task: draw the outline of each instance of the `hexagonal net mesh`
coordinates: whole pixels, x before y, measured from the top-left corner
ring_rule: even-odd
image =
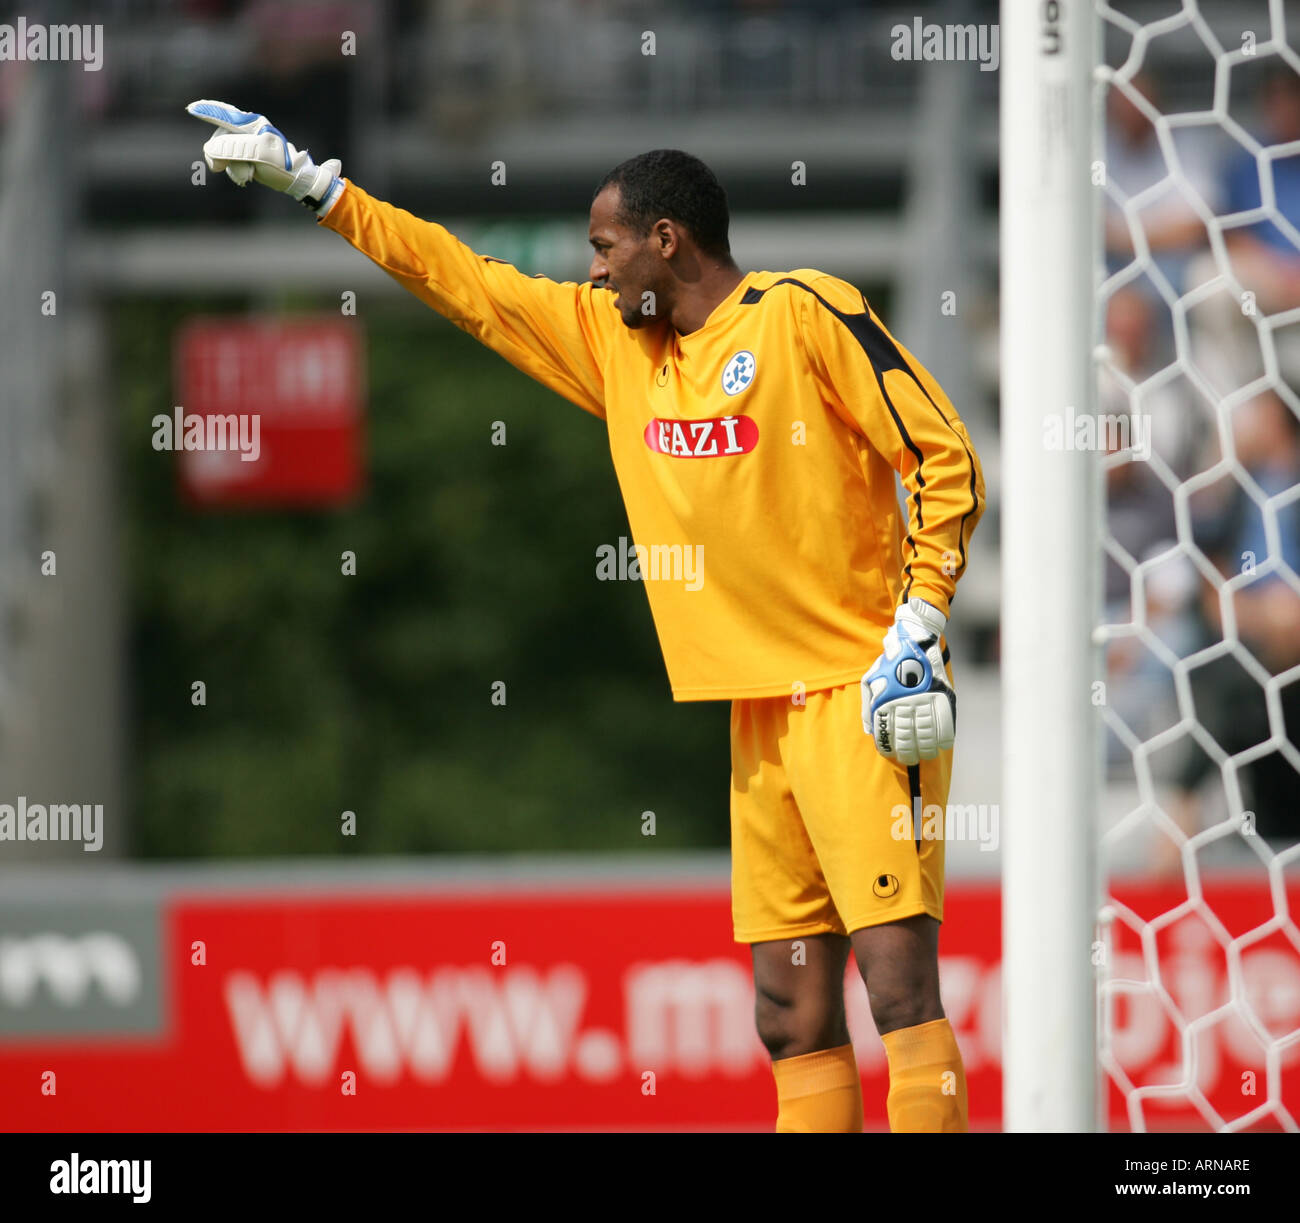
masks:
[[[1300,30],[1287,31],[1284,1],[1118,4],[1097,2],[1102,31],[1093,173],[1106,233],[1097,301],[1099,395],[1096,419],[1072,423],[1104,453],[1104,679],[1093,695],[1105,726],[1107,780],[1101,832],[1106,894],[1093,955],[1099,971],[1099,1050],[1112,1126],[1131,1129],[1296,1130],[1300,1107],[1300,581],[1300,59]]]

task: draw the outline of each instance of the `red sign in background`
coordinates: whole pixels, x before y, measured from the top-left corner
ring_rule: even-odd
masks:
[[[363,362],[361,341],[355,322],[329,315],[286,319],[221,317],[191,320],[178,332],[175,344],[176,393],[183,429],[174,438],[182,493],[190,503],[206,506],[258,506],[325,507],[347,503],[362,485]],[[182,449],[185,422],[194,416],[204,421],[204,440],[208,441],[207,421],[219,417],[230,426],[211,435],[221,448]]]
[[[158,1039],[68,1039],[0,1043],[0,1128],[16,1131],[257,1130],[771,1129],[777,1105],[768,1060],[754,1033],[748,950],[731,943],[727,888],[665,883],[522,891],[518,885],[457,892],[175,895],[161,907],[165,1029]],[[1136,984],[1116,1009],[1111,1048],[1136,1088],[1180,1079],[1185,1048],[1196,1047],[1196,1085],[1171,1097],[1142,1100],[1141,1122],[1148,1129],[1209,1129],[1192,1096],[1231,1122],[1270,1100],[1294,1111],[1300,1092],[1300,968],[1293,927],[1228,956],[1222,943],[1273,918],[1268,891],[1253,884],[1206,882],[1208,921],[1192,912],[1153,935],[1162,952],[1158,996],[1137,937],[1122,920],[1114,924],[1113,973]],[[995,885],[950,881],[941,962],[945,1005],[966,1060],[972,1129],[998,1129],[1001,1116],[1000,901]],[[859,979],[849,973],[849,1019],[862,1072],[868,1128],[886,1129],[887,1067]],[[1150,920],[1187,902],[1182,890],[1142,885],[1120,892],[1127,909]],[[1222,1008],[1234,977],[1267,1034],[1294,1038],[1269,1061],[1260,1032]],[[1111,1126],[1128,1129],[1132,1099],[1111,1087]],[[57,1094],[41,1094],[45,1071],[56,1072]],[[1275,1116],[1258,1128],[1285,1128]]]

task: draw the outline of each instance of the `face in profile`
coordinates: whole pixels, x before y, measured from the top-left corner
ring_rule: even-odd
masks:
[[[658,323],[666,314],[669,304],[665,299],[665,263],[657,247],[656,233],[640,234],[617,219],[620,197],[617,185],[610,185],[598,194],[590,207],[589,240],[594,252],[589,274],[592,281],[615,293],[615,304],[625,325],[632,330]]]

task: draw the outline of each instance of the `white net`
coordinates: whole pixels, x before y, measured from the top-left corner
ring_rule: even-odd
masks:
[[[1107,783],[1102,842],[1106,895],[1094,957],[1099,973],[1099,1042],[1108,1098],[1102,1112],[1113,1128],[1199,1130],[1300,1129],[1300,609],[1300,53],[1300,29],[1287,30],[1284,2],[1113,4],[1097,1],[1102,30],[1094,175],[1105,223],[1105,256],[1097,298],[1100,389],[1094,437],[1105,458],[1104,682],[1093,695],[1105,724]]]

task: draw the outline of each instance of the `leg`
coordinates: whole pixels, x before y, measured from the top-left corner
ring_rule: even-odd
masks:
[[[855,930],[851,936],[854,954],[867,989],[873,1017],[881,1037],[889,1032],[944,1018],[939,989],[938,966],[938,942],[939,922],[926,913],[901,920]]]
[[[801,719],[791,718],[786,746],[794,797],[841,922],[850,934],[889,1061],[890,1085],[887,1107],[893,1131],[956,1132],[966,1129],[965,1081],[959,1051],[939,999],[937,933],[942,917],[945,814],[951,775],[951,752],[909,768],[880,757],[871,738],[862,733],[860,693],[856,686],[810,694]]]
[[[758,1033],[771,1054],[778,1101],[777,1132],[862,1132],[861,1082],[845,1022],[843,986],[849,942],[791,790],[781,749],[791,721],[802,717],[802,709],[781,698],[733,702],[732,715],[732,787],[731,791],[733,920],[736,940],[751,944]]]
[[[758,1033],[773,1059],[779,1108],[776,1132],[862,1132],[861,1084],[845,1019],[843,985],[850,940],[844,935],[828,934],[752,944]]]
[[[756,997],[756,1020],[759,1036],[774,1061],[849,1044],[844,1008],[843,983],[850,941],[842,935],[824,934],[794,940],[756,943],[751,946]],[[802,944],[802,951],[796,955],[795,944]]]
[[[887,1107],[892,1132],[965,1132],[967,1128],[967,1101],[964,1071],[958,1047],[941,1004],[938,971],[938,922],[927,914],[854,930],[850,938],[868,993],[873,1018],[886,1047],[890,1070],[890,1088]]]

